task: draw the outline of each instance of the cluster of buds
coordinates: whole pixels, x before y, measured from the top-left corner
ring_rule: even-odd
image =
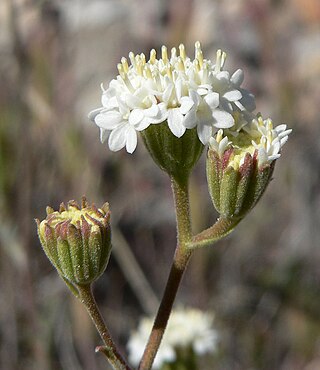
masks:
[[[46,219],[42,221],[36,220],[38,228],[38,235],[45,253],[62,278],[68,283],[79,285],[89,284],[97,279],[104,271],[108,262],[111,251],[111,245],[110,214],[108,202],[98,209],[95,205],[89,206],[85,198],[83,198],[81,207],[74,201],[69,201],[66,207],[62,202],[59,211],[54,211],[51,207],[47,207],[47,215]]]
[[[239,130],[219,130],[215,137],[211,137],[207,158],[207,175],[209,191],[214,205],[216,209],[223,218],[242,218],[249,210],[253,208],[264,192],[272,176],[276,159],[280,157],[280,152],[282,147],[286,142],[291,131],[284,124],[274,127],[270,119],[265,120],[259,115],[255,118],[249,121],[240,115],[236,117],[236,123],[235,127]]]

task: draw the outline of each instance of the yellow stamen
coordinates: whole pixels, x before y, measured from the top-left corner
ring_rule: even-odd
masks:
[[[124,72],[127,73],[128,73],[129,68],[127,60],[125,57],[122,57],[121,59],[121,63],[123,67]]]
[[[168,61],[168,55],[166,46],[162,46],[161,50],[162,54],[162,59],[165,65]]]
[[[220,143],[221,139],[222,141],[223,135],[223,130],[221,129],[219,129],[217,134],[216,139],[217,143]]]
[[[185,66],[183,61],[180,55],[178,58],[178,61],[177,66],[180,71],[185,71]]]
[[[173,59],[177,57],[177,51],[175,47],[174,46],[171,50],[171,58]]]
[[[131,62],[131,65],[134,66],[135,66],[135,56],[133,52],[130,52],[129,54],[129,58]]]
[[[179,45],[179,49],[180,57],[182,58],[183,62],[186,58],[185,46],[182,44]]]
[[[119,73],[119,74],[124,80],[126,77],[126,73],[125,73],[123,65],[120,63],[118,63],[117,66]]]
[[[221,67],[222,69],[224,65],[226,60],[227,55],[226,52],[222,52],[221,59]]]
[[[194,62],[193,62],[197,72],[199,72],[201,68],[200,67],[199,60],[197,59],[195,59]]]
[[[218,51],[217,49],[216,56],[216,61],[215,68],[215,72],[220,72],[221,68],[221,62],[222,52],[220,48]]]
[[[146,61],[146,58],[144,53],[141,53],[140,56],[140,58],[142,65],[145,65]]]
[[[200,68],[202,68],[203,64],[203,54],[201,49],[201,45],[199,41],[198,40],[195,44],[195,57],[199,62]]]
[[[150,63],[153,64],[155,63],[156,59],[156,50],[154,49],[153,48],[150,52]]]
[[[144,66],[143,73],[144,77],[150,79],[152,78],[152,74],[149,66],[147,64]]]

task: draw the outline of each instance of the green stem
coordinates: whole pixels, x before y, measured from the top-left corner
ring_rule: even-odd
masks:
[[[186,243],[191,240],[192,236],[189,199],[188,188],[188,178],[180,179],[179,181],[173,178],[171,180],[176,214],[177,234],[178,246]]]
[[[149,339],[139,366],[139,370],[150,370],[159,347],[169,319],[177,292],[185,270],[192,253],[190,249],[186,248],[186,243],[190,242],[192,236],[189,206],[188,187],[188,180],[178,181],[172,178],[172,186],[175,204],[177,227],[177,236],[178,242],[168,280],[154,323]]]
[[[112,367],[116,370],[131,370],[130,368],[120,354],[117,349],[105,324],[92,293],[91,285],[90,284],[86,285],[76,285],[79,292],[79,297],[80,301],[84,304],[102,339],[104,343],[105,347],[98,347],[98,351],[104,353]]]
[[[187,248],[191,250],[202,247],[208,246],[212,244],[221,239],[230,233],[241,220],[241,218],[235,219],[231,219],[220,217],[216,222],[216,223],[209,228],[205,230],[193,237],[191,241],[187,244]]]

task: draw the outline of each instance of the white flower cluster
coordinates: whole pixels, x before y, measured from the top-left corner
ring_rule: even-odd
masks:
[[[175,349],[180,348],[188,348],[191,346],[197,355],[214,352],[216,349],[218,336],[216,330],[212,329],[213,314],[205,313],[197,309],[186,309],[180,308],[172,312],[168,325],[154,363],[153,368],[158,369],[166,362],[174,362],[176,358],[176,353]],[[132,334],[127,345],[129,352],[129,359],[132,364],[137,365],[142,357],[144,348],[152,328],[153,322],[152,318],[143,318],[140,322],[138,329]]]
[[[234,112],[252,112],[255,108],[254,96],[241,87],[243,80],[243,71],[239,69],[231,75],[228,71],[223,70],[227,54],[218,49],[215,65],[209,60],[204,59],[200,44],[196,41],[195,48],[195,59],[191,60],[186,54],[184,45],[179,45],[179,52],[173,48],[169,59],[167,49],[164,45],[161,51],[161,58],[157,59],[156,50],[151,50],[148,62],[144,54],[136,55],[129,53],[130,67],[126,58],[122,58],[118,66],[119,74],[116,79],[112,80],[106,90],[102,86],[102,107],[91,112],[89,116],[97,125],[100,129],[101,142],[105,141],[110,131],[108,142],[111,151],[117,151],[125,147],[130,154],[135,150],[137,143],[137,131],[145,130],[151,124],[167,123],[172,133],[177,137],[181,137],[187,129],[196,127],[199,139],[203,144],[207,144],[211,136],[220,128],[230,128],[235,125]]]
[[[287,129],[287,125],[283,124],[274,127],[272,120],[268,117],[265,121],[259,113],[254,119],[251,115],[237,114],[235,116],[235,125],[224,132],[221,128],[215,136],[210,138],[210,147],[216,151],[220,158],[228,147],[233,147],[234,151],[233,157],[230,162],[233,167],[238,168],[243,163],[246,153],[254,154],[255,150],[257,150],[257,157],[259,167],[265,164],[269,164],[273,161],[280,157],[280,153],[281,149],[288,139],[288,135],[293,131],[291,129]]]

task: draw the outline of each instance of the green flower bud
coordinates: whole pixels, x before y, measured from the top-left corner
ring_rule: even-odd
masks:
[[[223,136],[223,131],[220,129],[215,138],[211,138],[207,158],[207,176],[209,191],[211,198],[216,209],[222,217],[227,218],[242,219],[248,211],[254,207],[266,189],[271,179],[276,159],[280,157],[280,150],[291,130],[286,130],[283,124],[280,128],[274,129],[270,120],[265,121],[259,116],[257,120],[253,120],[251,125],[247,131],[243,130],[232,134],[226,130],[226,136]],[[258,128],[263,134],[257,134]]]
[[[200,141],[197,134],[196,128],[186,130],[184,134],[179,138],[174,135],[170,130],[166,122],[155,125],[151,125],[145,130],[141,132],[145,145],[151,156],[158,166],[172,177],[179,181],[188,177],[192,169],[199,159],[203,151],[204,145]]]
[[[62,202],[59,211],[55,211],[51,208],[47,206],[47,215],[46,219],[42,221],[36,220],[38,231],[38,235],[44,251],[52,264],[69,286],[73,284],[88,284],[96,280],[104,271],[108,262],[111,251],[111,231],[109,222],[110,216],[109,206],[107,202],[99,209],[92,205],[90,207],[84,197],[81,209],[75,201],[69,201],[67,208]]]

